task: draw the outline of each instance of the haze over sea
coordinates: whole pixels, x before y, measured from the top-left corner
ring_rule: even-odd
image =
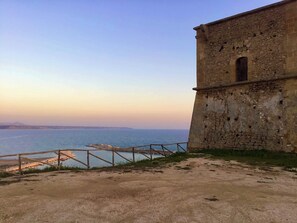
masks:
[[[155,143],[163,143],[186,142],[188,139],[189,130],[173,130],[129,129],[59,129],[25,130],[14,130],[11,129],[7,130],[0,130],[0,155],[15,153],[30,152],[50,150],[72,148],[85,148],[86,145],[91,144],[108,144],[114,146],[125,147],[150,144]]]

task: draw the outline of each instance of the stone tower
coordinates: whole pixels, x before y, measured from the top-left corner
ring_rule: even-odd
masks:
[[[292,151],[297,152],[297,0],[287,0],[203,25],[195,27],[197,44],[197,86],[194,88],[196,95],[189,138],[189,149],[216,148],[265,149],[279,151]]]

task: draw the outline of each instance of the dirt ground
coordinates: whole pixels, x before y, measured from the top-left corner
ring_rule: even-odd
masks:
[[[90,171],[76,172],[56,172],[27,175],[19,181],[16,177],[12,177],[0,180],[0,222],[114,222],[158,222],[162,223],[181,222],[276,222],[297,222],[297,173],[283,171],[279,169],[264,169],[248,166],[234,162],[197,158],[192,159],[160,169],[151,169],[147,171],[139,170]]]

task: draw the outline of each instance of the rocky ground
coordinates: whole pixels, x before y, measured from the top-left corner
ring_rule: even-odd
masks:
[[[63,171],[26,175],[20,179],[16,177],[4,178],[0,180],[0,222],[108,222],[158,222],[162,223],[181,222],[278,222],[296,222],[297,216],[297,176],[295,172],[289,172],[274,168],[258,168],[241,164],[233,161],[211,160],[204,158],[193,158],[180,163],[170,164],[166,167],[142,170],[124,169],[99,171],[99,170],[73,172]]]

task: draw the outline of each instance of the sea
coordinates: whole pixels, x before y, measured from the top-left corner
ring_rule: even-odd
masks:
[[[106,144],[119,147],[128,147],[152,144],[164,144],[169,143],[184,142],[188,141],[189,130],[169,130],[147,129],[29,129],[24,130],[18,129],[9,129],[7,130],[0,130],[0,156],[2,155],[20,153],[45,151],[52,150],[75,149],[91,149],[85,146],[92,144]],[[92,156],[90,160],[91,167],[95,167],[108,166],[109,164]],[[105,159],[111,162],[111,152],[107,151],[97,151],[95,155]],[[72,166],[84,167],[83,164],[74,160],[66,160],[63,165]],[[75,152],[76,158],[84,163],[86,162],[86,156],[85,152]],[[116,164],[128,162],[120,156],[116,156],[115,159]],[[147,159],[144,155],[136,154],[136,160]],[[132,159],[132,154],[122,153],[120,154],[130,160]],[[50,157],[54,155],[53,154],[45,154],[40,156]],[[36,158],[36,156],[30,157],[31,158]]]

